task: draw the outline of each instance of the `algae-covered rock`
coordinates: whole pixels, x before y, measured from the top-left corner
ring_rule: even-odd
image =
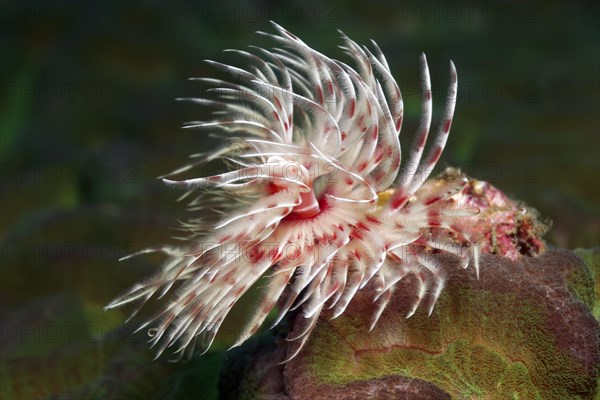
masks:
[[[453,181],[460,177],[467,178],[467,185],[452,198],[455,206],[465,209],[475,209],[479,211],[478,218],[462,222],[463,232],[477,241],[481,247],[482,252],[503,256],[515,261],[524,256],[537,256],[543,253],[547,246],[543,239],[551,224],[549,221],[542,221],[537,210],[528,206],[521,201],[511,199],[503,192],[488,182],[468,177],[455,167],[447,167],[437,179],[425,181],[424,187],[435,185],[437,180]],[[452,240],[466,246],[470,243],[451,233]],[[433,227],[432,233],[435,238],[446,234],[442,231]]]
[[[446,289],[439,299],[431,316],[421,309],[411,318],[404,318],[412,304],[416,279],[408,279],[396,292],[392,301],[374,330],[368,331],[370,318],[374,308],[367,291],[359,293],[345,314],[334,320],[322,319],[305,349],[283,368],[267,368],[265,362],[247,370],[235,380],[248,378],[257,383],[243,398],[335,399],[376,398],[439,399],[443,398],[498,399],[592,399],[595,393],[600,366],[600,326],[591,313],[590,305],[583,302],[589,297],[590,273],[579,257],[570,251],[547,251],[537,258],[526,257],[517,262],[490,254],[483,256],[480,280],[476,279],[474,269],[461,269],[454,257],[440,257],[440,261],[448,264],[450,273]],[[277,350],[265,351],[265,345],[260,350],[262,360],[269,359],[271,365],[284,358],[285,341],[278,339]],[[280,382],[267,391],[259,384],[264,381]]]

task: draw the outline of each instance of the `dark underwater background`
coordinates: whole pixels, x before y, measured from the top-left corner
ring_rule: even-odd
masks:
[[[203,86],[186,78],[222,76],[202,60],[208,59],[245,66],[245,60],[221,51],[226,48],[271,47],[274,43],[254,31],[274,32],[268,20],[274,20],[326,55],[346,61],[337,28],[362,45],[374,39],[384,52],[405,98],[405,121],[400,140],[406,147],[419,118],[418,57],[424,51],[428,57],[434,94],[434,123],[442,107],[449,77],[448,62],[452,58],[458,70],[459,94],[452,131],[438,170],[446,165],[458,166],[473,177],[487,181],[539,211],[541,218],[554,224],[546,237],[550,246],[573,249],[598,247],[600,239],[600,176],[599,5],[595,2],[513,1],[505,2],[333,1],[280,2],[270,1],[171,1],[42,2],[0,1],[0,398],[216,398],[219,368],[246,312],[239,310],[208,354],[187,364],[171,364],[162,359],[151,364],[153,352],[145,347],[143,333],[130,337],[131,323],[120,329],[128,310],[101,310],[107,302],[158,266],[160,258],[144,257],[121,263],[116,260],[138,249],[176,242],[177,220],[185,217],[184,204],[175,201],[179,193],[165,187],[155,178],[186,163],[189,154],[208,150],[216,144],[198,131],[179,129],[184,122],[209,118],[209,110],[190,103],[175,102],[175,97],[202,96]]]

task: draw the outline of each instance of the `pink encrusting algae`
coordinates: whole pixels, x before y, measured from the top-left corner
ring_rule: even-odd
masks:
[[[459,207],[452,198],[468,184],[465,178],[439,180],[422,186],[438,161],[448,137],[456,101],[457,77],[454,65],[450,62],[450,85],[439,128],[428,142],[432,113],[431,87],[426,57],[421,55],[422,115],[406,162],[401,163],[399,137],[403,116],[402,96],[383,54],[373,41],[372,51],[343,36],[345,53],[349,55],[357,69],[322,55],[276,24],[277,35],[266,34],[282,46],[269,51],[257,47],[254,54],[236,51],[253,65],[247,70],[210,61],[212,65],[227,72],[237,83],[213,79],[201,79],[214,86],[212,99],[195,98],[187,100],[218,107],[214,121],[189,123],[188,128],[203,128],[222,133],[226,146],[200,160],[200,164],[223,159],[232,170],[218,175],[185,180],[163,179],[167,185],[185,190],[193,198],[189,207],[214,219],[191,220],[184,225],[192,237],[186,246],[145,250],[139,253],[162,252],[169,256],[161,270],[109,304],[107,309],[136,301],[141,303],[136,311],[153,296],[164,297],[175,285],[177,289],[168,305],[139,328],[148,328],[152,344],[158,346],[158,356],[169,347],[180,357],[191,356],[198,347],[206,352],[231,308],[262,276],[267,282],[258,307],[233,347],[238,346],[256,332],[275,307],[279,309],[273,327],[291,310],[299,309],[304,316],[302,329],[288,339],[292,344],[288,359],[293,358],[302,349],[323,310],[329,307],[332,318],[342,314],[357,291],[368,287],[377,306],[370,323],[373,329],[400,281],[410,273],[418,279],[418,289],[407,318],[424,302],[430,314],[446,280],[444,268],[427,255],[432,251],[447,251],[460,257],[465,268],[472,258],[478,276],[479,245],[472,234],[477,207]],[[449,231],[447,235],[432,235],[432,229]],[[174,173],[191,169],[190,165]]]

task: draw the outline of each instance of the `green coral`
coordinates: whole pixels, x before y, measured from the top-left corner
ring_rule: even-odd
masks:
[[[591,275],[591,280],[593,280],[593,286],[588,283],[587,278],[583,283],[581,278],[577,277],[574,280],[569,277],[569,281],[574,281],[573,288],[578,288],[579,292],[585,293],[582,299],[583,302],[592,308],[593,315],[598,320],[600,320],[600,251],[598,248],[594,249],[583,249],[579,248],[573,251],[582,258],[589,270],[589,275]]]
[[[545,332],[543,312],[537,304],[516,297],[511,293],[504,294],[463,288],[441,297],[431,318],[422,312],[407,320],[400,314],[388,313],[384,328],[365,333],[366,321],[358,317],[340,318],[321,325],[314,334],[308,359],[309,371],[322,384],[343,384],[354,381],[377,378],[393,374],[422,379],[430,382],[445,390],[455,398],[482,399],[527,399],[572,398],[565,385],[557,385],[556,381],[576,386],[584,384],[572,359],[557,350],[554,340]],[[374,343],[382,344],[377,348],[367,348]]]

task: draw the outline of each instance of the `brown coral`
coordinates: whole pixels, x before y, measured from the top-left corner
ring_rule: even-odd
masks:
[[[235,378],[247,383],[253,381],[253,391],[274,399],[365,398],[420,398],[424,399],[457,398],[507,399],[511,397],[533,399],[575,398],[591,399],[595,392],[600,366],[600,326],[591,313],[590,305],[582,303],[573,289],[571,278],[577,274],[584,286],[592,284],[589,269],[571,251],[549,251],[536,258],[525,257],[516,263],[500,256],[487,255],[482,258],[482,275],[478,281],[473,270],[451,267],[448,287],[431,317],[419,311],[409,320],[403,317],[412,300],[411,293],[416,280],[407,281],[397,292],[376,328],[368,333],[369,315],[373,307],[367,294],[358,297],[352,302],[346,315],[334,320],[321,320],[305,350],[284,367],[266,368],[285,356],[286,342],[280,342],[277,352],[265,352],[263,347],[258,362],[247,364],[244,374]],[[443,263],[457,264],[453,257],[443,256]],[[269,390],[263,392],[264,382],[270,382]]]

